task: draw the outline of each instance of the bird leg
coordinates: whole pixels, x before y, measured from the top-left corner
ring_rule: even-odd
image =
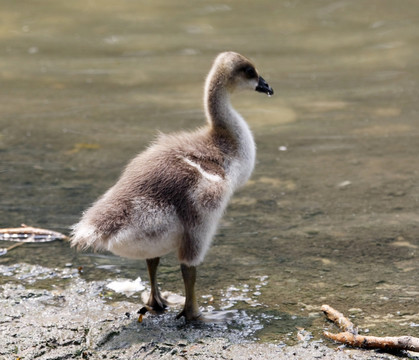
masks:
[[[152,311],[156,313],[163,313],[167,307],[168,303],[162,296],[159,290],[157,282],[157,278],[156,274],[160,258],[146,259],[148,269],[149,277],[150,281],[151,289],[150,295],[148,300],[144,307],[139,312],[143,314],[148,311]]]
[[[177,316],[178,319],[183,316],[185,317],[186,321],[200,320],[202,318],[202,314],[199,308],[196,298],[195,291],[196,271],[196,267],[192,266],[188,266],[184,264],[181,264],[181,270],[184,282],[185,288],[185,303],[184,308]]]
[[[177,315],[177,319],[184,316],[187,322],[195,321],[209,323],[219,323],[228,321],[234,318],[236,311],[215,311],[208,313],[202,313],[199,308],[195,293],[196,267],[192,266],[188,266],[184,264],[181,264],[181,269],[185,287],[185,302],[184,309]]]

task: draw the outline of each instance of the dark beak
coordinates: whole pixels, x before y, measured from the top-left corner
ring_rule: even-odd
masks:
[[[270,96],[274,94],[274,91],[262,77],[259,77],[258,85],[256,86],[255,91],[265,93]]]

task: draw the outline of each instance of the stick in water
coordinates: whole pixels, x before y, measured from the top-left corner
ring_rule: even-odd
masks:
[[[355,347],[359,347],[369,349],[396,350],[408,350],[418,352],[419,350],[419,338],[409,336],[391,337],[380,337],[359,335],[357,329],[351,321],[344,316],[344,315],[328,305],[323,305],[321,309],[325,314],[329,320],[333,321],[343,332],[336,334],[325,331],[324,336],[335,341]]]

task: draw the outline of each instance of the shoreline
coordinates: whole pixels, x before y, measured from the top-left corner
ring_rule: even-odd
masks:
[[[324,339],[311,339],[311,336],[303,337],[297,345],[290,346],[283,344],[261,343],[243,336],[243,329],[222,325],[185,325],[182,320],[175,321],[175,312],[169,312],[161,316],[146,316],[142,323],[138,323],[137,316],[139,305],[126,301],[105,301],[104,294],[106,281],[88,282],[79,276],[77,269],[70,268],[58,269],[51,269],[35,265],[15,264],[10,266],[0,265],[3,280],[9,280],[1,284],[0,303],[0,359],[71,359],[75,358],[92,359],[247,359],[303,359],[364,360],[371,359],[394,360],[401,358],[390,354],[368,350],[353,349],[336,345]],[[61,287],[54,283],[58,278],[61,282]],[[410,359],[419,359],[413,355]]]

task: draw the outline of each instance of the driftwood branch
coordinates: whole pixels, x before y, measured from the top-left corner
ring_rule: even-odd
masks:
[[[328,305],[323,305],[321,309],[324,312],[328,319],[335,323],[343,332],[349,332],[353,334],[357,334],[358,330],[354,324],[341,313]]]
[[[352,322],[341,313],[327,305],[323,305],[322,310],[329,320],[333,321],[343,332],[336,334],[325,331],[324,336],[335,341],[340,342],[355,347],[359,347],[369,349],[396,350],[408,350],[418,352],[419,350],[419,338],[409,336],[391,337],[380,337],[359,335],[357,329]]]
[[[4,228],[0,229],[0,240],[12,241],[23,242],[47,242],[57,240],[68,240],[67,236],[63,234],[58,232],[45,229],[32,227],[22,224],[20,228]]]

